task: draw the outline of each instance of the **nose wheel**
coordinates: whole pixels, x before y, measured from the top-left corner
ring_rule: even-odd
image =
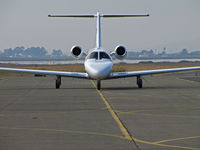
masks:
[[[97,89],[100,90],[101,88],[101,80],[97,80]]]
[[[138,88],[142,88],[142,84],[143,86],[141,76],[137,76],[137,82]]]
[[[61,85],[61,76],[57,76],[56,83],[56,89],[59,89]]]

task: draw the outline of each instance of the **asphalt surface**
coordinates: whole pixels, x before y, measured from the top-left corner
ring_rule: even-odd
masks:
[[[144,77],[144,89],[137,89],[135,78],[118,79],[102,81],[102,89],[99,93],[96,89],[93,81],[68,78],[62,78],[62,84],[61,89],[55,89],[55,77],[0,77],[0,150],[91,150],[126,150],[178,150],[184,149],[195,150],[200,149],[200,86],[199,77],[192,77],[196,74],[191,74],[190,76],[176,75]]]

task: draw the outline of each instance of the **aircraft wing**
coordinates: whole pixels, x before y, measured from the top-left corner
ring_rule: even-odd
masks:
[[[88,78],[88,77],[87,73],[71,72],[56,71],[40,70],[23,69],[11,68],[0,68],[0,71],[5,71],[20,72],[30,73],[37,74],[52,75],[63,76],[68,77],[83,78]]]
[[[200,70],[200,66],[196,67],[194,67],[180,68],[164,69],[148,70],[139,71],[125,72],[121,72],[111,73],[109,77],[110,78],[118,78],[127,77],[138,76],[149,75],[156,74],[171,73],[175,72],[188,71]]]

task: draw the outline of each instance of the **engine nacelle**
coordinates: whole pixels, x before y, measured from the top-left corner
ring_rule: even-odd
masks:
[[[120,45],[116,47],[114,51],[114,52],[111,53],[112,56],[114,54],[116,58],[120,59],[124,59],[126,57],[127,53],[127,51],[125,47]]]
[[[79,59],[82,57],[83,53],[82,48],[80,46],[76,46],[76,45],[72,47],[71,50],[71,54],[74,58]]]

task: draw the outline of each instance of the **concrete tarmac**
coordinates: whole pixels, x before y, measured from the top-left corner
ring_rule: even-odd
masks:
[[[197,80],[190,80],[183,75],[170,75],[166,76],[154,76],[144,77],[143,83],[144,89],[137,89],[135,78],[118,79],[102,81],[102,90],[98,92],[93,81],[87,80],[68,78],[62,78],[62,84],[61,89],[55,89],[55,77],[0,77],[0,150],[81,150],[103,150],[139,150],[178,150],[184,149],[195,150],[200,149],[200,82]]]

